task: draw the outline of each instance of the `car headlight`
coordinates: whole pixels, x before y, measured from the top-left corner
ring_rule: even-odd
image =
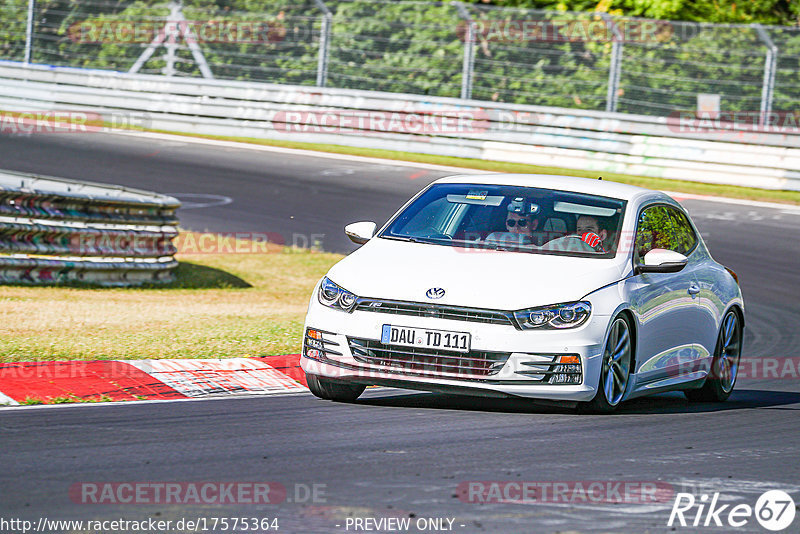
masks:
[[[353,311],[357,302],[356,295],[344,289],[333,282],[329,278],[324,277],[319,288],[318,295],[318,299],[320,303],[328,307],[341,310],[349,313]]]
[[[575,302],[527,309],[514,312],[514,317],[522,329],[533,329],[537,328],[546,329],[563,329],[576,327],[586,322],[591,313],[591,306],[589,302]]]

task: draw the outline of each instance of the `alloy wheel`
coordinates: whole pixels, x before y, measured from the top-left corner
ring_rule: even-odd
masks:
[[[622,399],[625,393],[630,374],[631,353],[632,349],[630,331],[628,324],[623,318],[616,318],[612,326],[603,356],[603,371],[602,375],[604,392],[607,402],[612,406],[616,406]]]

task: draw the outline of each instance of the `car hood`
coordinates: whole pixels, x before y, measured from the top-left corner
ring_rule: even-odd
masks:
[[[374,238],[334,266],[327,274],[332,281],[359,296],[386,299],[507,310],[513,310],[577,300],[597,289],[622,278],[622,265],[614,259],[602,259],[463,248]],[[442,298],[433,301],[425,296],[429,288],[441,288],[446,291]]]

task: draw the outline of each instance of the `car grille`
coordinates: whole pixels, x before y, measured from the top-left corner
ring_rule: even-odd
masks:
[[[471,351],[467,353],[454,353],[425,348],[401,347],[384,344],[378,341],[364,339],[348,338],[348,343],[354,358],[360,362],[387,368],[394,372],[417,375],[432,375],[475,380],[497,374],[509,358],[510,353],[479,351]]]
[[[356,305],[355,310],[390,314],[445,319],[503,325],[516,326],[512,313],[498,310],[428,304],[365,298],[360,298]]]

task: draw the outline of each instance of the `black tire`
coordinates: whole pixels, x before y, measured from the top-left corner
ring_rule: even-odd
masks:
[[[685,390],[684,393],[689,400],[695,402],[723,402],[728,399],[735,386],[741,354],[743,337],[743,327],[736,311],[730,310],[723,319],[709,373],[703,386],[699,389]]]
[[[630,377],[630,370],[634,360],[633,349],[633,334],[631,326],[628,320],[623,314],[614,318],[605,343],[601,372],[596,395],[591,401],[578,404],[577,409],[579,413],[585,413],[608,414],[614,412],[624,397]]]
[[[308,374],[306,377],[309,389],[314,395],[322,399],[340,402],[351,402],[357,399],[364,390],[366,386],[362,385],[345,383],[336,380],[324,378],[314,375]]]

